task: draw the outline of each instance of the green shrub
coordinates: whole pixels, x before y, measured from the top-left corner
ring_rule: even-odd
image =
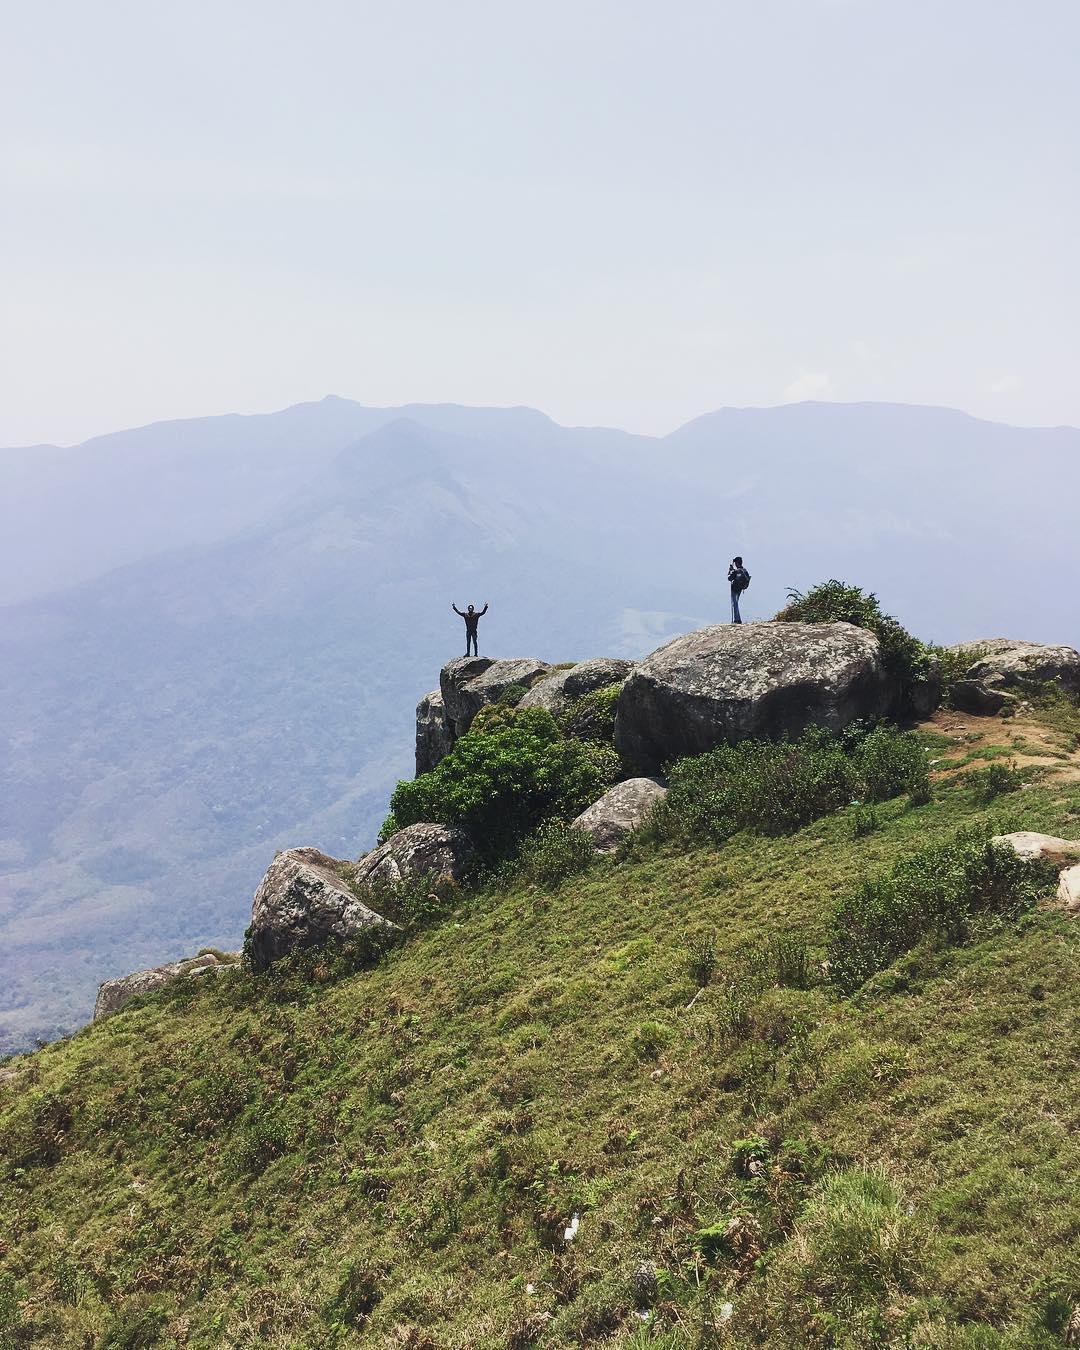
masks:
[[[262,1174],[272,1161],[291,1151],[296,1136],[292,1124],[275,1111],[261,1107],[260,1113],[240,1131],[232,1153],[233,1170],[240,1176],[257,1176]]]
[[[542,823],[535,832],[524,841],[515,870],[525,882],[547,887],[554,886],[566,878],[581,873],[596,860],[596,851],[590,836],[562,821],[550,820]]]
[[[656,1060],[671,1042],[675,1033],[669,1025],[655,1020],[649,1020],[636,1027],[631,1036],[628,1049],[632,1058],[642,1060]]]
[[[967,776],[975,790],[978,800],[984,803],[989,803],[1001,795],[1018,790],[1023,786],[1023,778],[1020,771],[1014,763],[993,762],[985,768],[971,771]]]
[[[897,682],[902,703],[908,701],[916,685],[930,678],[936,667],[934,655],[928,647],[910,634],[895,618],[883,612],[875,593],[865,591],[832,578],[804,593],[792,588],[788,593],[789,604],[775,616],[777,620],[792,622],[846,622],[873,632],[880,642],[885,671]]]
[[[809,729],[798,742],[746,741],[679,762],[671,768],[664,814],[669,825],[686,836],[721,841],[742,828],[773,835],[791,832],[812,820],[849,803],[858,787],[854,766],[835,739],[816,729]]]
[[[874,832],[879,828],[880,820],[877,810],[872,806],[868,806],[857,803],[853,808],[851,816],[852,832],[854,839],[863,838]]]
[[[940,933],[947,941],[964,941],[973,915],[984,913],[1012,917],[1032,906],[1046,883],[1045,870],[1040,864],[1021,859],[1007,844],[993,844],[984,834],[966,830],[951,840],[928,847],[899,863],[885,876],[866,883],[838,903],[831,917],[827,947],[830,976],[848,994],[931,933]]]
[[[913,732],[899,732],[887,726],[879,726],[870,732],[853,750],[853,759],[862,782],[866,800],[877,803],[907,793],[921,797],[929,792],[929,770],[926,752]]]
[[[552,715],[542,708],[517,709],[508,722],[470,733],[459,740],[452,751],[431,772],[398,784],[391,799],[391,812],[398,827],[424,821],[464,827],[480,852],[491,861],[508,856],[541,821],[553,817],[572,818],[603,793],[619,772],[616,752],[562,737]]]
[[[569,704],[561,713],[559,719],[562,728],[566,734],[584,740],[600,741],[609,744],[613,741],[616,710],[622,684],[618,682],[589,692]]]
[[[717,952],[715,942],[711,936],[705,936],[697,940],[690,951],[687,962],[688,972],[694,984],[700,988],[705,988],[711,981],[717,966]]]

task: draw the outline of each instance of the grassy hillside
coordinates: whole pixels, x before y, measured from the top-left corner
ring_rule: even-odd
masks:
[[[843,809],[783,839],[739,834],[716,847],[643,844],[552,887],[492,883],[388,954],[376,968],[347,974],[329,957],[177,987],[8,1066],[0,1105],[0,1344],[68,1347],[225,1346],[319,1347],[744,1346],[1061,1346],[1080,1291],[1080,1082],[1073,1067],[1080,1030],[1080,928],[1049,908],[973,923],[963,942],[931,937],[847,998],[820,968],[832,907],[861,883],[968,825],[1080,835],[1074,731],[945,715],[924,729],[939,775],[932,801]],[[993,798],[987,765],[1018,757],[1030,785]]]

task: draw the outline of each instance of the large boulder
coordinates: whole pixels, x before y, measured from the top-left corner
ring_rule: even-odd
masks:
[[[528,687],[552,669],[548,663],[531,658],[497,660],[463,657],[448,663],[441,672],[440,687],[446,718],[454,739],[468,732],[473,719],[482,707],[498,701],[510,686],[519,685]]]
[[[520,707],[542,707],[557,716],[569,705],[586,694],[624,681],[634,668],[634,663],[616,658],[596,658],[575,664],[570,669],[556,671],[533,684],[520,703]]]
[[[680,636],[649,656],[627,679],[618,702],[614,743],[627,762],[643,773],[655,773],[667,762],[751,737],[769,738],[796,737],[812,724],[837,731],[857,719],[881,716],[892,709],[898,693],[884,671],[879,642],[868,630],[844,623],[805,624],[774,621],[750,624],[712,626]]]
[[[252,964],[259,970],[295,950],[354,937],[369,927],[391,929],[395,926],[362,903],[343,880],[341,868],[351,866],[314,848],[304,847],[277,853],[254,895],[249,939]]]
[[[383,844],[360,859],[356,867],[355,880],[358,885],[399,884],[404,881],[430,877],[435,881],[460,881],[476,859],[476,852],[467,834],[459,829],[431,823],[417,823],[396,832]]]
[[[99,986],[93,1016],[94,1020],[118,1011],[135,997],[153,992],[181,976],[198,976],[210,973],[214,974],[237,969],[239,954],[230,954],[229,959],[222,960],[218,953],[204,953],[195,957],[142,970],[106,981]]]
[[[441,690],[437,689],[428,694],[418,703],[416,712],[415,771],[418,776],[431,770],[453,749],[454,737],[446,716]]]
[[[1045,682],[1056,681],[1065,692],[1080,694],[1080,652],[1071,647],[1048,645],[1003,638],[993,638],[958,644],[949,650],[959,656],[972,658],[962,680],[952,687],[953,702],[969,711],[998,711],[1009,696],[1023,692]]]
[[[625,780],[614,786],[573,821],[573,827],[589,835],[598,851],[609,852],[642,823],[652,807],[666,796],[667,788],[656,778],[640,777]]]

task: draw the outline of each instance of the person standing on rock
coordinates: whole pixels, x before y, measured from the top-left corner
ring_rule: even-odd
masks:
[[[466,631],[466,657],[470,655],[478,655],[478,627],[479,619],[487,612],[488,606],[486,602],[482,610],[476,611],[473,605],[469,604],[466,611],[460,611],[452,601],[452,609],[464,620]]]
[[[750,574],[743,564],[742,556],[736,556],[729,566],[728,575],[731,591],[732,624],[742,624],[739,606],[740,597],[750,584]]]

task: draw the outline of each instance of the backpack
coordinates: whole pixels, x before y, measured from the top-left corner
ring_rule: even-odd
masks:
[[[751,578],[749,571],[744,567],[739,569],[739,574],[736,586],[737,592],[740,594],[746,590],[749,586]]]

